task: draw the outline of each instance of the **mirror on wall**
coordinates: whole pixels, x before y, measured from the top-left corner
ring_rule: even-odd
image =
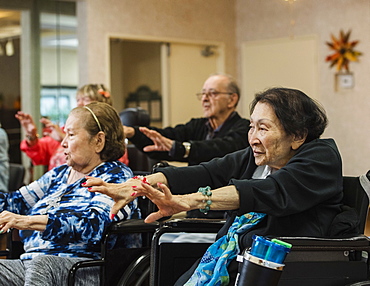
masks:
[[[25,157],[20,151],[20,142],[22,138],[22,131],[19,123],[14,116],[17,111],[22,109],[34,116],[35,122],[39,125],[38,120],[42,115],[50,118],[56,123],[63,125],[70,110],[76,106],[75,96],[78,82],[77,37],[76,33],[77,25],[75,2],[66,1],[50,1],[38,0],[38,5],[33,5],[31,1],[27,3],[16,1],[11,3],[0,0],[0,122],[8,134],[10,146],[9,154],[11,162],[29,164],[25,162]]]
[[[4,10],[0,9],[0,78],[0,120],[2,127],[8,133],[10,161],[16,163],[21,163],[21,156],[19,148],[20,138],[20,128],[18,120],[14,116],[16,111],[20,109],[21,92],[20,91],[20,49],[21,31],[20,22],[21,12],[14,10]]]
[[[69,112],[72,108],[76,106],[76,91],[78,83],[78,65],[77,52],[78,42],[76,33],[77,23],[76,15],[66,15],[47,12],[49,13],[41,13],[40,21],[41,53],[41,79],[40,102],[40,112],[41,116],[46,116],[59,125],[64,125]]]

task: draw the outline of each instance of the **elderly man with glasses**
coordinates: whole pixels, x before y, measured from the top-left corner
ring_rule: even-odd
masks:
[[[136,147],[144,152],[151,158],[159,160],[175,161],[186,162],[190,165],[196,165],[224,155],[244,148],[248,146],[248,140],[247,135],[249,128],[250,121],[243,118],[235,111],[240,97],[240,93],[238,85],[232,77],[228,75],[218,74],[213,74],[204,83],[202,91],[196,95],[201,102],[203,109],[204,117],[192,119],[187,123],[161,129],[153,127],[130,127],[124,126],[124,132],[126,136]]]

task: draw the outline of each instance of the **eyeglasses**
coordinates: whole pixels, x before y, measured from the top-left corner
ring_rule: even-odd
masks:
[[[196,95],[199,101],[200,100],[201,100],[204,95],[208,96],[209,97],[214,99],[215,98],[220,94],[228,94],[230,95],[234,93],[230,92],[220,92],[214,91],[211,91],[207,92],[197,93]]]

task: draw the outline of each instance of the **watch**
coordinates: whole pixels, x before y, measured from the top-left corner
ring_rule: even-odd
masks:
[[[183,157],[183,158],[187,158],[189,155],[191,147],[191,143],[187,142],[183,142],[182,145],[183,145],[185,149],[185,153]]]

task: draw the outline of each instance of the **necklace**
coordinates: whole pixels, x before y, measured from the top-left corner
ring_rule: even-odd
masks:
[[[51,198],[45,203],[47,204],[46,208],[40,211],[40,214],[44,215],[50,210],[48,209],[59,207],[60,205],[60,201],[62,197],[64,194],[56,198]]]
[[[45,209],[41,210],[40,213],[41,214],[47,214],[50,209],[52,208],[56,208],[60,206],[60,202],[63,196],[64,196],[72,192],[72,188],[70,191],[63,193],[63,190],[62,190],[57,194],[53,194],[53,196],[49,198],[46,202],[46,205]]]

